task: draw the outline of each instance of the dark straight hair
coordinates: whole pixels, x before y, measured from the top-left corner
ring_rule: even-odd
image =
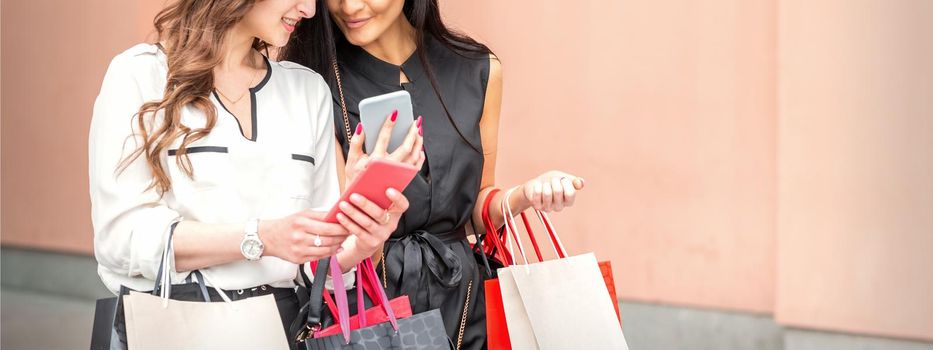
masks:
[[[405,0],[402,13],[415,29],[416,54],[420,60],[433,89],[439,100],[449,121],[462,140],[478,153],[482,153],[480,148],[469,141],[457,126],[445,102],[435,75],[428,59],[425,47],[426,37],[432,37],[455,53],[464,57],[486,59],[492,52],[489,48],[466,35],[448,28],[442,21],[437,0]],[[324,0],[317,0],[316,5],[316,15],[300,23],[293,38],[280,53],[280,58],[307,66],[322,75],[330,86],[335,86],[336,80],[333,70],[333,63],[336,57],[336,46],[347,41],[343,34],[332,20]]]

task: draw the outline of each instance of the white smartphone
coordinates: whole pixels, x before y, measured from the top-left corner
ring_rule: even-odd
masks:
[[[413,111],[410,94],[404,90],[386,94],[370,97],[359,102],[360,117],[366,137],[364,146],[367,154],[371,154],[375,147],[381,129],[386,119],[390,117],[394,110],[398,113],[386,152],[391,153],[402,144],[414,120]]]

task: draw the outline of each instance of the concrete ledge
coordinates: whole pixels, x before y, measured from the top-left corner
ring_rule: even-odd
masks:
[[[786,349],[793,350],[811,350],[834,349],[867,350],[933,350],[933,343],[902,340],[846,334],[797,329],[785,329],[785,341]]]
[[[633,302],[622,302],[620,307],[623,320],[623,330],[630,349],[708,349],[712,350],[745,349],[776,350],[783,349],[782,329],[768,316],[737,313]]]
[[[704,349],[729,350],[733,349],[792,350],[933,350],[933,343],[800,329],[786,328],[776,324],[770,315],[759,315],[634,302],[622,301],[621,306],[625,336],[631,349]]]
[[[24,290],[2,287],[0,306],[3,311],[0,317],[0,348],[13,350],[20,349],[89,349],[96,300],[66,297],[29,290]]]
[[[97,273],[97,264],[95,258],[88,256],[67,254],[3,247],[0,251],[0,283],[4,287],[27,291],[36,291],[52,295],[75,298],[94,299],[113,296],[102,283]]]

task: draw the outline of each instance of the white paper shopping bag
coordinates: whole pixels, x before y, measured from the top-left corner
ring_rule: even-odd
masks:
[[[124,297],[124,304],[128,346],[130,350],[197,349],[288,349],[287,341],[273,294],[229,302],[195,302],[168,300],[167,306],[163,308],[163,298],[146,293],[132,292]]]
[[[572,256],[568,256],[547,215],[536,211],[538,217],[546,227],[553,246],[558,253],[559,259],[529,264],[511,216],[506,216],[505,237],[510,243],[509,251],[513,261],[517,262],[511,242],[516,243],[524,265],[513,265],[498,269],[499,283],[503,308],[512,349],[543,349],[547,350],[580,349],[628,349],[615,309],[615,302],[610,295],[594,253]],[[506,201],[502,202],[502,213],[512,213]],[[531,229],[523,213],[523,221],[531,236]],[[542,259],[536,245],[536,255]]]
[[[627,345],[614,310],[613,301],[610,297],[594,254],[589,253],[581,255],[527,265],[511,267],[509,272],[520,297],[529,324],[539,349],[627,349]],[[519,349],[524,347],[516,346],[516,338],[511,334],[512,322],[506,316],[514,348]],[[505,295],[505,284],[501,280],[502,273],[500,269],[500,281]]]
[[[511,343],[512,349],[537,349],[538,347],[534,332],[515,280],[512,276],[512,270],[508,268],[500,268],[498,271],[498,278],[503,301],[502,303]]]

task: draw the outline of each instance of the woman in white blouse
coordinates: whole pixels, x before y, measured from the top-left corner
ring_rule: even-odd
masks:
[[[102,281],[115,294],[123,286],[136,290],[151,290],[159,272],[161,256],[172,239],[174,266],[165,270],[178,283],[196,269],[202,272],[208,284],[224,290],[233,299],[275,293],[284,324],[288,326],[298,309],[294,288],[299,264],[337,253],[345,271],[375,251],[394,229],[408,202],[400,192],[390,189],[387,194],[395,202],[387,211],[364,199],[354,203],[354,226],[354,236],[342,225],[323,222],[322,218],[340,197],[330,90],[318,74],[296,63],[270,61],[259,50],[286,45],[298,21],[314,16],[315,4],[312,0],[212,1],[177,0],[154,19],[161,44],[139,44],[116,56],[110,64],[94,107],[89,140],[89,169],[96,256]],[[173,289],[173,299],[201,300],[197,290]],[[414,151],[392,157],[417,163],[421,147]],[[416,131],[411,132],[410,142],[420,144]]]

